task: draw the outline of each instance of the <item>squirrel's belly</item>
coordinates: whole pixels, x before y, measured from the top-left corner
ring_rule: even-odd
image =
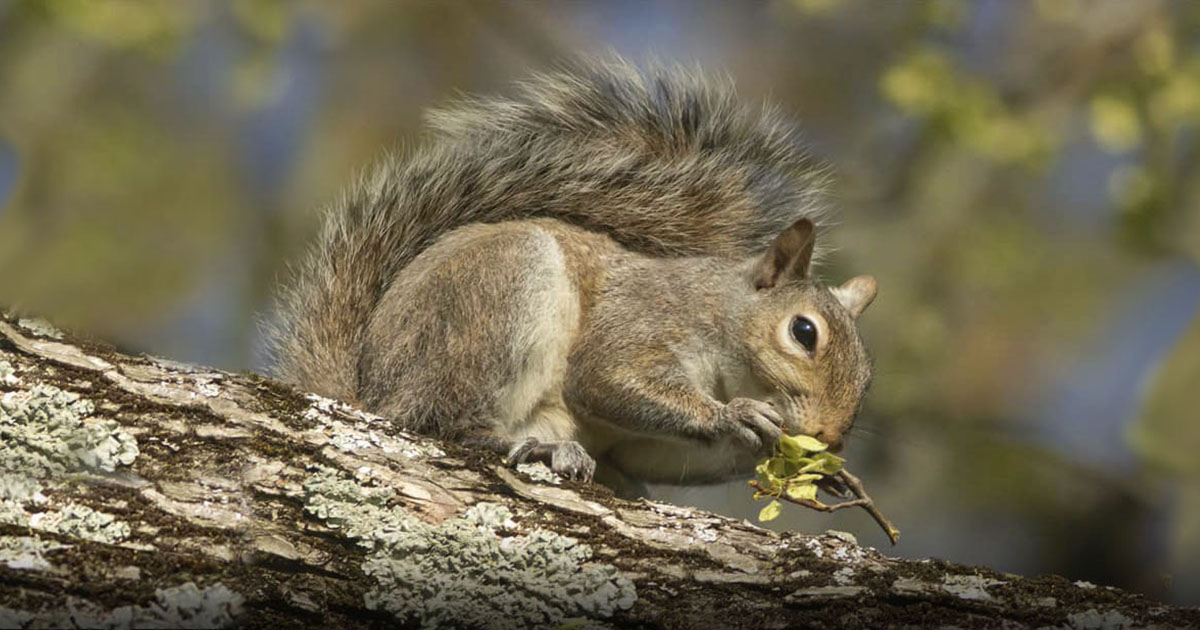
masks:
[[[715,483],[741,477],[749,476],[760,458],[756,454],[736,445],[731,441],[723,440],[711,445],[675,441],[635,438],[614,444],[603,456],[607,463],[631,478],[645,482],[684,485]]]

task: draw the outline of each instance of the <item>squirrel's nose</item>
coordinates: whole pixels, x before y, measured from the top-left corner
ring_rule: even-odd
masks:
[[[829,445],[829,452],[837,452],[841,450],[842,444],[842,437],[841,432],[831,429],[820,429],[813,437]]]

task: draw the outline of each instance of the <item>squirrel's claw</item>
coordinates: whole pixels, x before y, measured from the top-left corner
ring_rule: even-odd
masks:
[[[505,465],[512,467],[526,462],[532,452],[539,444],[539,440],[534,437],[529,437],[522,441],[515,444],[506,456],[504,460]]]
[[[721,412],[720,430],[731,433],[740,441],[756,452],[769,452],[782,433],[783,419],[779,412],[768,403],[748,398],[735,398],[725,405]]]
[[[505,459],[506,465],[513,466],[528,462],[540,462],[547,465],[555,474],[565,478],[590,482],[595,474],[596,462],[577,441],[540,442],[537,438],[530,437],[514,445]]]

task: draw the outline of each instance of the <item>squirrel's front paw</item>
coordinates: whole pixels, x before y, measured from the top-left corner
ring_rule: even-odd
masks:
[[[507,461],[512,465],[528,462],[540,462],[546,464],[555,473],[563,478],[591,481],[595,472],[596,462],[578,442],[574,441],[540,442],[537,438],[531,437],[515,445],[508,454]]]
[[[744,444],[754,451],[769,451],[782,434],[783,418],[775,407],[768,403],[748,398],[735,398],[725,405],[719,417],[722,430],[732,434],[736,440]]]

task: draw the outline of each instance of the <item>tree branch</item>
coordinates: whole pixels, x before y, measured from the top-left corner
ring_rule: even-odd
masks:
[[[598,486],[571,482],[545,483],[499,465],[498,458],[399,431],[388,422],[334,401],[304,394],[257,375],[229,373],[152,358],[125,356],[96,343],[75,340],[43,325],[0,315],[0,626],[225,626],[352,627],[425,626],[546,627],[587,619],[610,626],[667,628],[928,626],[1087,627],[1093,617],[1128,620],[1129,626],[1200,626],[1200,611],[1167,607],[1119,590],[1076,584],[1055,576],[1028,579],[950,563],[892,558],[834,537],[773,532],[711,513],[648,501],[623,501]]]

